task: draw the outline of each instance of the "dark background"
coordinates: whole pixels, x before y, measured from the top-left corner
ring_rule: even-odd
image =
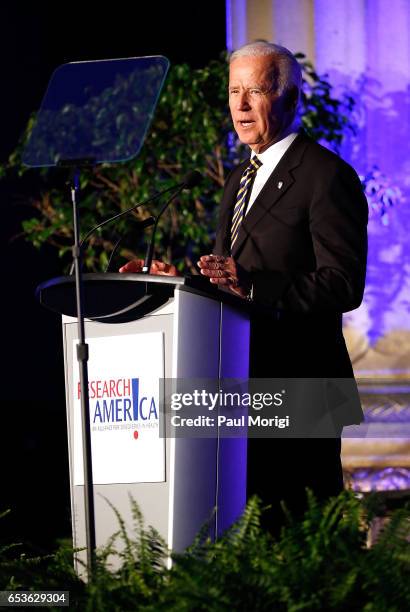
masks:
[[[34,290],[39,283],[61,273],[61,263],[53,250],[47,247],[39,252],[21,239],[12,238],[19,234],[21,219],[31,216],[31,211],[24,203],[24,195],[16,181],[0,181],[2,270],[3,385],[1,407],[1,486],[0,511],[10,508],[13,512],[0,520],[0,536],[1,540],[25,542],[38,550],[48,550],[58,537],[69,537],[71,532],[61,324],[58,316],[41,308],[35,301]],[[38,108],[52,72],[61,62],[158,54],[166,55],[172,64],[184,62],[199,68],[218,56],[225,47],[225,1],[215,0],[203,4],[195,2],[117,2],[107,8],[101,3],[93,7],[84,1],[67,3],[3,6],[0,30],[0,47],[2,60],[0,161],[4,162],[15,146],[31,112]]]

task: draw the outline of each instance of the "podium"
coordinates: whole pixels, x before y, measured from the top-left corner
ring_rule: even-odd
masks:
[[[200,527],[209,520],[211,536],[216,538],[239,517],[246,503],[246,438],[158,437],[157,409],[154,399],[153,381],[159,378],[176,379],[200,379],[247,378],[249,367],[249,313],[243,301],[213,287],[202,277],[185,278],[134,274],[84,274],[85,323],[86,337],[89,348],[89,378],[96,533],[97,546],[105,545],[119,526],[111,505],[120,513],[128,531],[133,530],[130,496],[137,502],[147,525],[152,525],[164,539],[170,549],[179,552],[191,544]],[[75,286],[72,276],[53,279],[38,286],[37,293],[40,303],[62,315],[72,524],[74,547],[85,547],[85,520],[82,472],[81,430],[79,413],[78,366],[75,355],[77,336]]]

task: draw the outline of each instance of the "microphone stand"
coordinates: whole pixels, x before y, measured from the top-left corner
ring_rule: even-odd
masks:
[[[75,275],[78,333],[79,340],[76,348],[79,365],[81,402],[83,459],[84,471],[84,497],[86,526],[87,566],[88,580],[92,579],[95,566],[95,555],[96,543],[92,461],[88,380],[88,359],[89,355],[88,346],[85,341],[83,284],[82,275],[82,251],[80,243],[78,197],[80,181],[80,168],[76,165],[72,167],[70,181],[71,196],[73,208],[74,244],[72,250]]]

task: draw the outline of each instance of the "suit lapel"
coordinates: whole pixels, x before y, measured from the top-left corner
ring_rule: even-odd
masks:
[[[272,172],[262,189],[253,203],[249,212],[244,218],[241,225],[232,255],[236,256],[254,227],[276,204],[284,195],[295,181],[292,170],[300,165],[304,153],[309,141],[303,134],[299,134],[297,138],[295,139]],[[236,198],[236,194],[239,184],[241,173],[232,197],[231,189],[228,195],[231,199],[230,213],[232,214],[232,208]],[[230,237],[230,215],[227,215],[228,219],[224,222],[225,228],[225,236]]]

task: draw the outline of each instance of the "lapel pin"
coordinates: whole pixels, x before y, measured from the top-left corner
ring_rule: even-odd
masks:
[[[283,181],[279,181],[277,185],[278,189],[281,189],[283,185]]]

